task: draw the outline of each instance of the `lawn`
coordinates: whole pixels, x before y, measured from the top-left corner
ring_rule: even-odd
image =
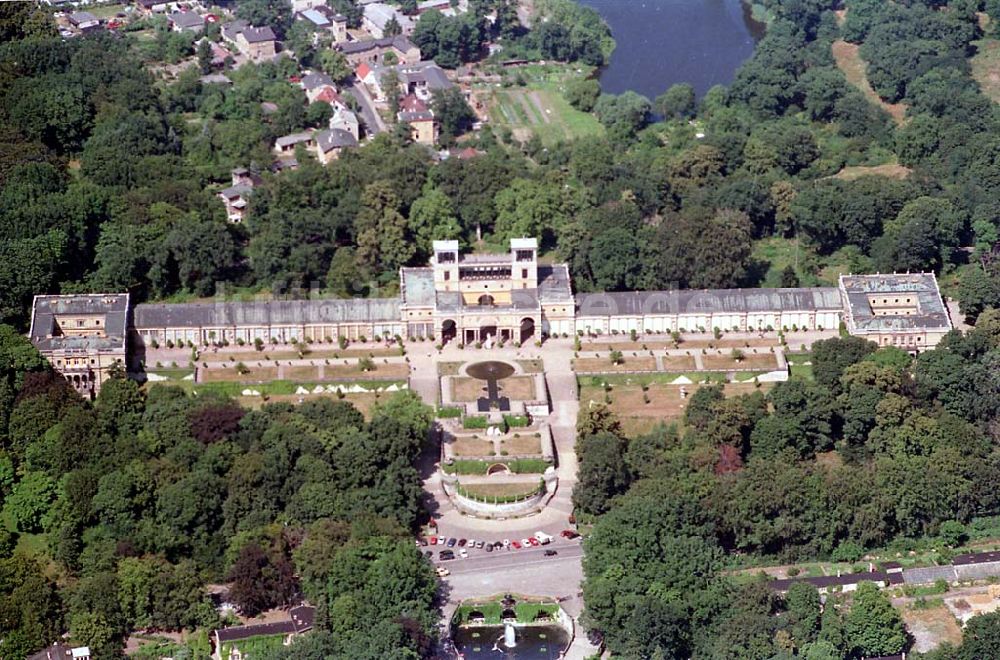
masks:
[[[534,378],[529,376],[512,376],[498,381],[501,395],[517,401],[530,401],[535,399]],[[472,401],[486,395],[486,381],[468,377],[456,377],[451,380],[453,389],[452,395],[453,401]]]
[[[770,354],[758,354],[744,353],[743,359],[738,361],[728,354],[720,355],[706,355],[701,358],[705,369],[721,371],[750,369],[757,370],[776,370],[778,366],[775,356]]]
[[[832,53],[838,67],[844,74],[849,83],[858,88],[873,103],[879,106],[887,112],[898,125],[904,122],[907,106],[901,103],[891,104],[883,101],[869,83],[866,73],[867,63],[860,57],[858,45],[849,43],[842,40],[837,40],[832,43]]]
[[[537,493],[541,487],[540,482],[536,481],[522,483],[495,483],[459,484],[458,489],[461,494],[474,499],[487,500],[493,499],[515,501],[527,498]]]
[[[501,451],[506,451],[512,455],[541,455],[541,440],[533,434],[525,435],[519,433],[517,437],[504,438],[501,442]]]
[[[259,392],[265,396],[278,396],[295,395],[297,389],[301,387],[310,391],[318,384],[314,382],[294,382],[286,380],[272,380],[258,384],[227,381],[196,383],[192,381],[181,381],[174,384],[195,392],[210,392],[225,396],[242,397],[242,391],[247,389]],[[388,387],[394,385],[401,387],[406,382],[398,380],[361,380],[353,382],[347,381],[336,383],[324,383],[324,387],[331,385],[341,385],[346,388],[354,384],[360,385],[371,390]]]
[[[98,6],[85,8],[86,10],[98,18],[103,20],[115,17],[117,14],[125,11],[126,6],[122,4],[114,4],[112,5]]]
[[[592,379],[581,379],[580,394],[581,407],[604,403],[606,394],[611,400],[610,408],[619,418],[627,435],[647,433],[660,423],[668,423],[681,420],[688,401],[701,385],[697,384],[685,385],[673,385],[656,382],[648,383],[644,392],[642,383],[620,384],[612,385],[611,391],[606,393],[603,387],[599,385],[594,385]],[[728,397],[759,391],[766,392],[773,386],[769,383],[756,384],[751,382],[743,383],[725,383],[723,392]],[[703,377],[707,374],[693,374],[688,377],[695,376]],[[681,397],[682,387],[686,393],[686,398]]]
[[[973,77],[979,84],[984,94],[995,102],[1000,103],[1000,39],[984,39],[972,43],[977,49],[977,54],[970,60]]]
[[[573,360],[573,370],[579,373],[607,373],[642,371],[652,372],[657,370],[656,361],[653,357],[633,357],[629,355],[625,356],[623,364],[614,364],[605,353],[603,358],[579,358]],[[694,365],[692,361],[692,369]]]
[[[478,438],[468,437],[458,437],[451,443],[452,449],[452,453],[456,456],[490,456],[494,455],[494,446],[493,442]]]
[[[221,368],[203,369],[201,373],[201,378],[205,383],[218,382],[251,383],[258,382],[264,383],[277,380],[278,376],[278,371],[276,367],[260,367],[254,366],[248,368],[248,373],[240,373],[234,368]]]
[[[456,460],[450,464],[443,464],[442,468],[445,473],[463,475],[485,475],[489,467],[498,463],[504,463],[513,474],[542,474],[550,464],[542,459],[516,459],[512,460],[499,459],[490,461],[482,460]]]
[[[760,283],[760,287],[780,287],[782,274],[787,266],[792,265],[797,272],[801,286],[836,286],[841,273],[875,272],[870,259],[859,253],[852,245],[826,256],[819,257],[793,239],[777,237],[771,237],[754,242],[752,257],[754,261],[766,264],[766,271]],[[819,265],[819,273],[818,277],[803,269],[806,263]]]
[[[551,146],[561,142],[587,136],[604,135],[604,128],[592,114],[579,111],[570,106],[563,95],[563,87],[568,80],[587,73],[578,74],[571,67],[535,65],[518,70],[517,78],[523,85],[485,90],[483,94],[488,105],[491,122],[496,125],[509,127],[519,139],[525,139],[533,133],[539,137],[544,145]]]

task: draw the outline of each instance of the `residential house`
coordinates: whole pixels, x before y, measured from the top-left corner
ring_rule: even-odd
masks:
[[[315,31],[329,34],[335,44],[348,40],[347,17],[332,10],[324,4],[305,10],[296,14],[296,19],[310,24]]]
[[[129,294],[36,295],[34,299],[29,337],[35,347],[56,371],[63,375],[75,390],[86,398],[95,398],[116,364],[124,368],[126,360]]]
[[[352,135],[356,141],[360,140],[360,123],[357,114],[341,103],[331,104],[335,111],[329,122],[329,128],[345,130]]]
[[[333,128],[316,133],[314,142],[316,155],[319,162],[325,165],[338,158],[343,150],[349,148],[356,148],[358,145],[358,140],[356,136],[346,130],[338,128]]]
[[[416,143],[432,146],[436,143],[439,135],[438,126],[433,112],[424,101],[411,94],[403,98],[400,102],[400,109],[397,115],[397,121],[410,125],[411,137]]]
[[[384,58],[387,53],[393,53],[398,63],[408,64],[420,61],[421,57],[420,49],[405,36],[397,35],[397,36],[342,43],[338,43],[335,48],[343,54],[350,65],[355,68],[362,63],[366,63],[370,65],[380,65],[385,63]]]
[[[213,632],[214,651],[212,655],[213,660],[252,660],[252,656],[248,656],[240,647],[254,638],[266,636],[283,636],[283,645],[288,646],[295,637],[312,629],[315,616],[315,608],[308,606],[299,606],[291,609],[287,620],[218,629]]]
[[[325,6],[325,0],[291,0],[291,7],[293,12],[300,13],[323,6]]]
[[[290,154],[294,154],[296,147],[300,144],[307,148],[312,148],[314,141],[312,132],[300,132],[277,138],[275,143],[274,152],[280,156]]]
[[[205,22],[204,17],[194,12],[188,11],[177,11],[168,15],[168,20],[173,30],[177,32],[188,32],[199,33],[204,30]]]
[[[168,3],[164,0],[136,0],[136,5],[141,14],[150,15],[154,13],[166,13]]]
[[[468,0],[460,0],[453,8],[451,0],[425,0],[418,2],[418,15],[431,10],[436,10],[447,16],[454,16],[468,11]]]
[[[365,29],[376,39],[386,37],[386,27],[394,17],[401,28],[403,36],[410,36],[415,28],[415,21],[404,14],[396,7],[380,2],[375,2],[365,6],[362,22]]]
[[[270,26],[254,27],[245,21],[236,20],[222,26],[221,33],[223,39],[231,43],[244,55],[252,61],[257,62],[274,58],[276,54],[276,37]]]
[[[323,73],[309,73],[301,78],[300,85],[305,92],[310,103],[316,102],[321,93],[328,90],[336,93],[336,86],[331,77]]]
[[[58,642],[30,656],[25,660],[91,660],[91,653],[89,647],[85,646],[77,647],[72,647]]]
[[[393,93],[402,96],[413,95],[428,104],[434,91],[448,88],[454,86],[439,66],[432,60],[410,64],[402,64],[394,66],[370,66],[362,62],[356,71],[356,75],[369,89],[377,101],[386,101]],[[399,90],[382,89],[385,77],[390,70],[395,71],[399,82]]]
[[[253,188],[261,183],[261,177],[244,168],[237,168],[232,171],[232,185],[222,190],[218,195],[222,200],[225,206],[228,220],[233,223],[241,223]]]
[[[68,20],[71,26],[80,33],[84,33],[92,31],[100,27],[100,20],[93,14],[89,12],[83,11],[73,13],[68,16]]]
[[[401,87],[401,93],[405,95],[412,94],[425,101],[430,101],[433,91],[444,90],[454,86],[445,73],[433,60],[410,64],[400,65],[396,67]]]

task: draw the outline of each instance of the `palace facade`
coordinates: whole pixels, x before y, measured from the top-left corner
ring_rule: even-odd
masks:
[[[400,296],[393,298],[284,300],[136,305],[130,317],[127,294],[83,296],[37,296],[30,337],[51,363],[84,390],[95,393],[114,360],[124,361],[126,327],[138,346],[305,341],[323,342],[394,337],[433,339],[440,342],[480,343],[533,341],[545,336],[569,336],[573,334],[608,334],[733,331],[756,332],[779,330],[835,330],[843,324],[849,333],[913,352],[932,347],[953,327],[933,273],[857,275],[842,276],[837,287],[574,293],[566,264],[539,263],[537,239],[512,239],[508,253],[499,254],[462,254],[457,241],[434,241],[432,262],[426,267],[407,267],[400,270]]]

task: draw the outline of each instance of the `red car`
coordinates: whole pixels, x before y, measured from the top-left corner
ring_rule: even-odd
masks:
[[[516,540],[515,540],[511,542],[512,547],[515,549],[519,549],[522,547],[520,542]]]
[[[527,539],[531,546],[539,546],[540,542],[535,538],[531,537]]]
[[[436,536],[432,536],[428,538],[430,545],[436,545],[437,543],[437,538]]]
[[[573,530],[568,529],[560,531],[560,536],[569,539],[573,539],[580,535]]]

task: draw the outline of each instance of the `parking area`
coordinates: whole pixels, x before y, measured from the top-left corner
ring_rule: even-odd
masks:
[[[560,556],[579,556],[582,552],[579,535],[573,530],[565,529],[557,536],[538,531],[532,534],[511,538],[474,538],[470,539],[444,536],[428,536],[419,538],[416,542],[425,556],[440,567],[454,570],[461,564],[463,569],[467,567],[474,570],[487,569],[492,565],[513,565],[519,562],[518,557],[533,561]],[[467,564],[462,560],[469,560]]]

